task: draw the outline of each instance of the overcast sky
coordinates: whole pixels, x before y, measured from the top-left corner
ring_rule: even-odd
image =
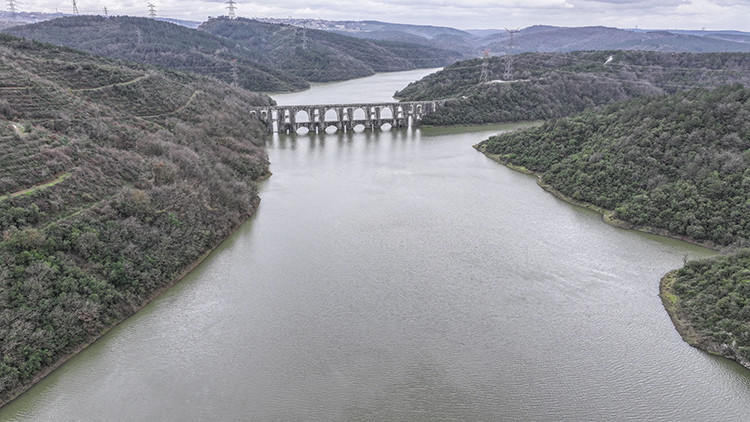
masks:
[[[462,29],[493,28],[521,28],[537,24],[564,26],[602,25],[623,28],[666,29],[732,29],[750,31],[750,0],[281,0],[249,1],[237,0],[237,15],[244,17],[274,17],[315,18],[331,20],[377,20],[389,22],[449,26]],[[209,16],[227,15],[226,0],[151,0],[156,6],[158,16],[203,21]],[[146,16],[148,0],[76,0],[80,14],[102,14],[105,5],[112,15]],[[18,10],[72,13],[72,0],[55,1],[49,0],[14,0]]]

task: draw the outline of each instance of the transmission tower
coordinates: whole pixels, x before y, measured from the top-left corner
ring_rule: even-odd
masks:
[[[236,9],[236,5],[237,3],[233,0],[228,0],[228,1],[224,3],[227,4],[228,16],[231,20],[236,18],[236,12],[235,14]]]
[[[8,8],[11,14],[11,16],[15,18],[17,10],[16,11],[15,0],[8,0]]]
[[[149,17],[153,19],[154,18],[156,17],[156,7],[154,3],[149,2],[148,5],[149,13]]]
[[[507,81],[512,80],[513,74],[513,63],[514,59],[513,54],[513,50],[515,46],[515,42],[514,35],[519,32],[519,29],[510,30],[506,28],[506,32],[507,32],[509,36],[507,44],[507,56],[506,66],[504,74],[503,79]]]
[[[72,0],[73,10],[73,14],[75,15],[79,15],[79,12],[77,6],[77,2],[76,0]]]
[[[103,10],[105,17],[108,16],[108,8],[105,6],[103,9]]]
[[[488,59],[489,55],[489,51],[487,50],[483,50],[482,52],[483,56],[481,73],[479,83],[481,84],[488,83],[489,81],[489,61]]]

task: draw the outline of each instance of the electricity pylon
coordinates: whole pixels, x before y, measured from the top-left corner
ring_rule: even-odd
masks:
[[[488,62],[489,52],[488,50],[484,50],[482,51],[483,55],[482,66],[479,83],[481,84],[490,82],[489,81],[489,64]]]
[[[11,16],[15,18],[17,10],[16,11],[15,0],[8,0],[8,10],[10,11],[11,15]]]
[[[236,9],[236,5],[237,3],[233,0],[228,0],[228,1],[224,3],[227,4],[228,13],[228,17],[231,19],[235,19],[236,17],[236,12],[235,14]]]
[[[519,29],[510,30],[506,28],[506,30],[509,35],[507,46],[507,55],[506,66],[504,74],[503,79],[507,81],[512,80],[513,74],[513,63],[514,59],[513,54],[513,50],[515,46],[514,34],[519,32]]]

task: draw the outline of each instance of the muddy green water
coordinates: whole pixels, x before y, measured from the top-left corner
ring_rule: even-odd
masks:
[[[712,252],[680,242],[609,227],[594,213],[565,204],[537,187],[534,178],[514,172],[477,153],[470,145],[511,126],[480,127],[271,137],[267,142],[274,175],[262,185],[260,211],[187,278],[0,411],[0,421],[479,421],[516,420],[547,421],[656,420],[681,421],[745,421],[750,413],[750,370],[690,347],[681,340],[658,299],[658,281],[664,273],[681,265],[684,255],[702,257]],[[425,71],[381,75],[345,83],[320,85],[305,93],[277,97],[283,104],[312,102],[318,92],[330,102],[359,102],[356,92],[370,89],[369,101],[389,100],[391,93]]]

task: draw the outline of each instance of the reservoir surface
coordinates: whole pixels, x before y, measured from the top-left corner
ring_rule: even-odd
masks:
[[[475,151],[471,146],[496,133],[522,125],[505,125],[269,136],[267,142],[273,176],[262,184],[259,212],[182,281],[0,411],[1,421],[476,421],[519,420],[546,421],[656,420],[673,421],[745,421],[750,413],[750,370],[694,349],[680,339],[658,297],[659,278],[688,259],[711,256],[713,252],[678,241],[614,228],[603,223],[598,214],[566,204],[539,188],[534,177],[511,171]],[[317,85],[306,92],[274,96],[280,104],[347,103],[390,101],[392,93],[428,71],[381,74],[348,82]]]

